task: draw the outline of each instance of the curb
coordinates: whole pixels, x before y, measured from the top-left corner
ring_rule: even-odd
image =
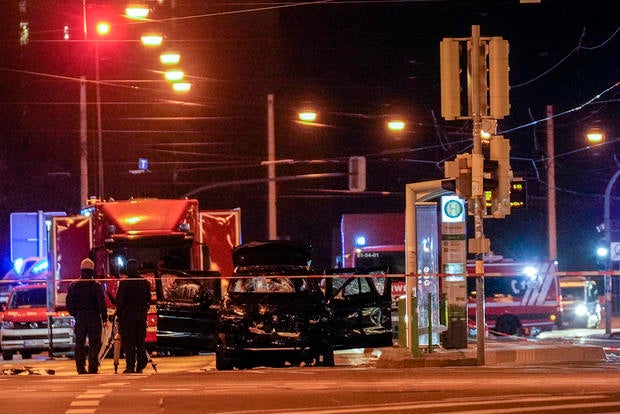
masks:
[[[590,345],[557,344],[559,345],[523,345],[507,347],[485,349],[485,365],[518,364],[522,365],[542,363],[575,362],[602,362],[606,360],[606,356],[603,347]],[[382,352],[376,363],[376,368],[412,368],[458,366],[477,366],[477,351],[475,347],[463,350],[442,350],[429,354],[424,354],[419,357],[414,357],[407,348],[381,348]]]

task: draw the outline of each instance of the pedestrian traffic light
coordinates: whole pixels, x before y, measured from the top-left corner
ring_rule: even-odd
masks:
[[[366,187],[366,158],[362,156],[354,156],[349,158],[348,170],[349,182],[349,191],[356,192],[361,192],[365,191]]]

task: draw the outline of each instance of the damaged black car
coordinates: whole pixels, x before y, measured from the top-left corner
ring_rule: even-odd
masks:
[[[334,365],[334,350],[365,347],[392,346],[390,296],[390,280],[383,275],[317,275],[310,265],[312,249],[306,244],[280,240],[274,241],[254,242],[239,246],[232,251],[235,270],[224,295],[218,317],[216,345],[216,366],[218,370],[242,369],[261,366]]]

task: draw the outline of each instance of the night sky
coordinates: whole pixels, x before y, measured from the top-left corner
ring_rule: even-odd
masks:
[[[517,260],[547,257],[547,183],[545,163],[547,104],[554,107],[559,268],[566,270],[596,269],[594,250],[601,236],[595,229],[603,220],[603,191],[617,167],[616,154],[619,128],[620,14],[617,1],[542,0],[542,4],[519,4],[518,0],[476,1],[358,1],[274,3],[176,0],[152,2],[156,21],[141,25],[129,24],[118,16],[110,39],[99,43],[99,56],[105,197],[181,197],[202,185],[215,187],[196,194],[203,209],[241,208],[243,241],[267,238],[266,184],[242,182],[266,177],[267,117],[267,94],[275,94],[276,158],[295,161],[278,167],[278,177],[315,173],[345,173],[349,155],[367,156],[367,192],[348,194],[346,177],[283,181],[278,184],[278,221],[280,237],[310,241],[314,247],[316,268],[332,265],[337,250],[338,227],[342,213],[404,212],[404,184],[443,177],[443,161],[471,149],[471,122],[444,120],[441,116],[439,73],[439,42],[446,37],[470,37],[472,25],[479,25],[482,36],[500,36],[510,42],[511,113],[498,126],[511,141],[513,174],[528,180],[528,207],[504,220],[485,220],[485,231],[494,252]],[[79,211],[80,75],[87,78],[89,194],[97,194],[96,151],[95,34],[84,40],[81,0],[5,0],[0,3],[0,168],[0,255],[5,270],[9,260],[9,213],[16,211]],[[157,51],[147,50],[135,40],[148,28],[165,32],[166,46],[182,52],[181,66],[194,86],[186,95],[173,94],[162,79]],[[385,116],[398,111],[409,119],[407,131],[396,138],[381,127]],[[296,113],[304,103],[319,109],[320,127],[294,123]],[[588,149],[583,132],[594,123],[607,129],[607,143]],[[149,158],[150,174],[131,175],[139,157]],[[29,44],[19,46],[20,20],[29,22]],[[100,1],[98,10],[119,11],[125,3]],[[617,196],[612,197],[613,217],[619,213]],[[63,40],[63,26],[69,27],[69,40]]]

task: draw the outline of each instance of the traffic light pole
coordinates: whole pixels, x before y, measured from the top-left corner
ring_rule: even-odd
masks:
[[[475,24],[472,28],[471,47],[471,70],[472,74],[471,105],[473,124],[472,177],[472,187],[471,192],[474,205],[474,238],[476,257],[475,270],[478,275],[476,279],[476,308],[477,350],[477,365],[485,365],[485,336],[484,279],[484,262],[483,255],[484,235],[483,220],[485,203],[483,185],[483,163],[484,157],[482,149],[481,133],[482,117],[480,105],[480,97],[481,91],[480,76],[481,70],[486,71],[486,67],[480,67],[480,27]]]
[[[468,251],[476,255],[475,267],[476,277],[476,304],[477,360],[478,365],[485,365],[485,331],[484,254],[489,251],[489,240],[484,237],[483,219],[488,215],[485,193],[485,174],[495,185],[486,189],[490,191],[491,206],[490,211],[492,218],[503,218],[510,213],[511,203],[510,197],[512,177],[509,160],[510,144],[501,136],[495,135],[495,129],[486,132],[493,134],[489,142],[489,171],[485,167],[485,159],[482,136],[483,120],[492,120],[491,127],[497,119],[501,119],[509,114],[509,102],[508,57],[509,47],[508,42],[499,37],[481,38],[479,26],[473,24],[471,38],[444,38],[440,44],[442,115],[446,120],[472,119],[473,148],[471,154],[461,154],[453,161],[445,162],[445,178],[456,178],[456,194],[468,200],[468,208],[474,219],[474,238],[469,239]],[[461,64],[463,55],[460,47],[463,43],[467,43],[467,76],[462,76]],[[467,111],[464,112],[462,94],[467,89]]]

